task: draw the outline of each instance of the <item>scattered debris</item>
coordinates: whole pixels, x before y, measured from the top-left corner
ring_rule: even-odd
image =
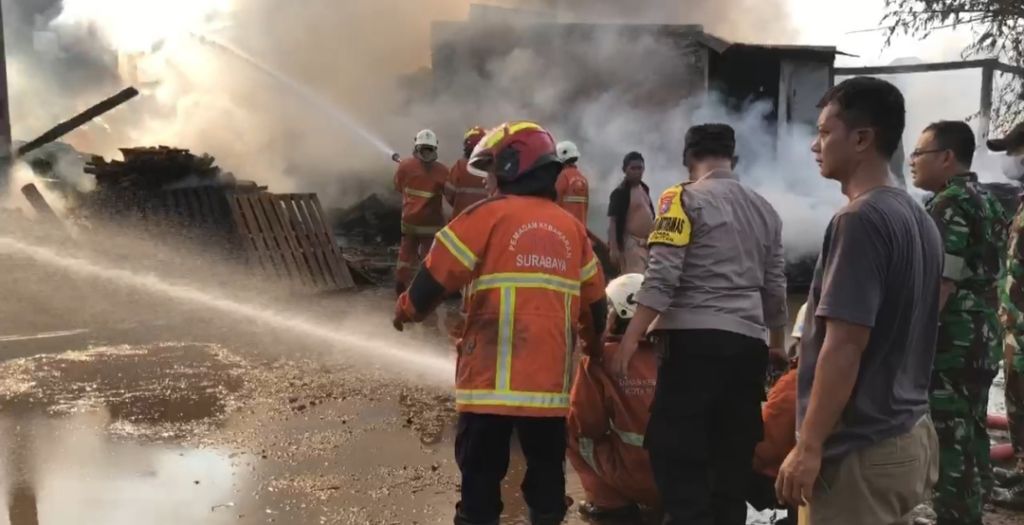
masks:
[[[397,244],[401,237],[401,202],[387,203],[376,194],[372,194],[360,202],[346,209],[334,212],[335,216],[333,222],[335,231],[341,236],[345,237],[357,244],[366,245],[384,245],[388,246]]]
[[[16,156],[21,157],[44,145],[54,141],[99,116],[110,111],[138,95],[140,93],[133,87],[128,87],[116,94],[92,106],[84,111],[65,121],[58,124],[35,139],[20,146],[16,151]]]
[[[224,172],[215,165],[215,158],[207,154],[196,156],[188,150],[164,146],[152,147],[126,148],[120,149],[124,160],[108,161],[96,155],[86,165],[84,172],[95,175],[98,190],[123,189],[151,191],[166,189],[174,189],[193,186],[236,186],[236,181],[232,174]],[[254,187],[255,182],[243,186]]]

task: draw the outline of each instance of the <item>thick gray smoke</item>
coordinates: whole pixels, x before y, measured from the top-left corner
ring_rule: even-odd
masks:
[[[712,98],[691,96],[694,81],[679,65],[690,53],[665,39],[612,29],[548,50],[572,59],[573,67],[552,69],[543,51],[525,45],[490,51],[481,68],[431,72],[431,24],[437,20],[465,20],[470,14],[469,0],[435,0],[412,7],[400,0],[351,0],[341,6],[330,0],[308,0],[286,4],[270,0],[169,1],[4,0],[11,62],[14,135],[24,140],[130,82],[142,89],[144,95],[66,139],[80,150],[116,157],[117,147],[166,144],[212,153],[223,167],[243,179],[255,179],[277,191],[316,191],[328,206],[346,205],[373,191],[388,190],[393,166],[379,150],[272,79],[225,53],[199,44],[187,31],[197,31],[227,41],[331,100],[402,154],[408,154],[416,130],[433,127],[442,138],[442,160],[453,162],[460,152],[461,135],[469,125],[492,125],[507,119],[536,119],[562,138],[575,140],[584,152],[584,168],[594,181],[591,228],[603,232],[606,195],[618,181],[621,156],[632,148],[645,153],[653,193],[682,179],[681,138],[689,124],[722,120],[738,126],[742,174],[776,202],[784,216],[788,240],[795,251],[813,250],[820,231],[839,194],[819,179],[809,153],[810,132],[792,127],[775,139],[762,122],[766,109],[756,104],[738,113],[728,112]],[[667,1],[518,0],[507,5],[553,11],[558,19],[614,22],[699,23],[718,36],[748,42],[781,42],[794,31],[786,22],[785,0]]]

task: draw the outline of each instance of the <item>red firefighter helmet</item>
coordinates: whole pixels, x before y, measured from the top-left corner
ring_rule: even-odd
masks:
[[[475,147],[468,162],[468,172],[480,177],[486,177],[492,170],[500,182],[510,182],[543,166],[550,164],[562,164],[558,159],[555,142],[551,134],[537,123],[526,121],[516,121],[503,124],[487,132]]]
[[[486,130],[478,126],[474,126],[467,131],[464,136],[464,148],[467,152],[471,152],[480,141],[486,134]]]

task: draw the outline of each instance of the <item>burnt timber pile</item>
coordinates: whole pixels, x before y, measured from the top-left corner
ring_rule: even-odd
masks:
[[[229,173],[222,172],[215,164],[215,158],[206,154],[198,157],[185,149],[158,146],[154,147],[124,148],[120,149],[124,160],[109,161],[95,155],[85,168],[85,172],[95,176],[98,187],[102,190],[131,190],[154,191],[169,189],[181,185],[199,186],[204,185],[229,185],[234,182],[234,177]]]
[[[96,176],[97,188],[80,199],[78,215],[97,223],[129,224],[149,235],[183,241],[217,252],[228,260],[244,264],[263,277],[287,282],[299,288],[320,291],[350,290],[354,284],[349,268],[325,221],[318,197],[314,194],[275,194],[251,181],[240,181],[217,166],[212,155],[196,155],[185,149],[161,146],[121,149],[123,160],[108,161],[96,156],[85,167],[85,172]]]
[[[367,284],[379,284],[390,281],[393,277],[394,268],[397,257],[397,247],[401,238],[401,205],[386,202],[376,194],[372,194],[349,208],[330,211],[333,232],[338,239],[352,268],[356,270],[358,279]]]

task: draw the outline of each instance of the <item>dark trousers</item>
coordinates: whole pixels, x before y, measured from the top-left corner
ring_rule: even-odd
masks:
[[[725,331],[711,330],[671,330],[658,333],[663,352],[645,445],[649,452],[655,478],[665,512],[664,524],[708,525],[744,525],[746,516],[746,498],[754,447],[762,438],[761,401],[765,399],[764,381],[768,359],[765,341]]]
[[[503,509],[501,497],[501,483],[508,471],[511,435],[515,430],[527,463],[527,469],[521,488],[534,524],[560,524],[567,512],[564,465],[567,442],[565,418],[538,418],[462,413],[459,417],[455,446],[457,462],[462,475],[461,500],[457,509],[456,524],[488,525],[497,523]]]

